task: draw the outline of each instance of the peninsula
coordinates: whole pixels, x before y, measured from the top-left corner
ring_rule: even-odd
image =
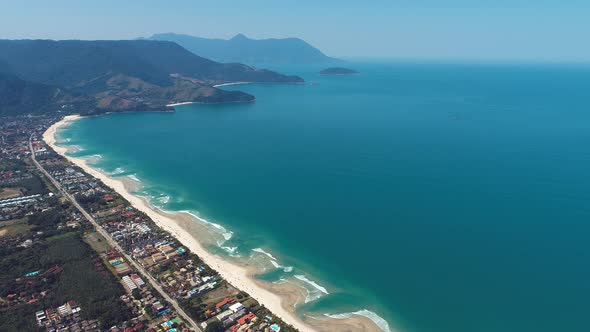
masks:
[[[0,94],[12,96],[0,99],[0,103],[10,104],[10,110],[16,110],[18,105],[24,106],[26,110],[38,113],[33,106],[39,105],[56,110],[74,109],[82,115],[92,115],[113,112],[146,111],[171,111],[166,105],[186,102],[205,103],[252,102],[256,97],[243,92],[221,90],[213,86],[236,82],[271,83],[302,83],[303,79],[297,76],[287,76],[268,70],[255,68],[238,63],[224,64],[200,57],[172,42],[143,40],[103,41],[86,41],[70,40],[62,41],[40,40],[0,40]],[[16,97],[12,92],[15,86],[18,91]],[[33,89],[42,93],[30,93]]]

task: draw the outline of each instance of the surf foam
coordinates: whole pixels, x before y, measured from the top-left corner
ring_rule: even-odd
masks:
[[[269,257],[271,260],[276,261],[277,259],[269,253],[265,251],[261,248],[253,248],[252,251],[263,254]]]
[[[294,277],[308,285],[312,286],[311,290],[307,288],[305,289],[308,291],[308,295],[305,300],[305,303],[308,303],[314,301],[318,299],[324,295],[328,295],[329,293],[326,288],[311,280],[307,278],[303,275],[295,275]]]
[[[387,321],[375,313],[367,309],[363,309],[355,312],[336,314],[323,314],[327,317],[335,319],[345,319],[350,318],[354,315],[366,317],[375,323],[382,331],[387,332],[393,332],[390,327]]]

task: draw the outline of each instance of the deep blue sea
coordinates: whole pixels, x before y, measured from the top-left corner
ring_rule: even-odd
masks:
[[[254,94],[258,101],[248,104],[182,106],[174,113],[121,114],[82,119],[60,132],[61,137],[82,148],[81,156],[101,155],[94,165],[117,176],[135,175],[143,184],[142,193],[151,197],[153,204],[170,211],[190,210],[224,227],[227,239],[218,252],[246,257],[269,252],[280,266],[259,277],[270,282],[293,278],[309,286],[308,303],[298,308],[300,313],[335,314],[370,311],[386,320],[391,330],[415,332],[519,332],[590,331],[590,66],[549,64],[465,64],[391,62],[347,63],[361,75],[327,77],[316,74],[320,67],[276,67],[284,73],[300,75],[316,85],[249,85],[225,87]]]

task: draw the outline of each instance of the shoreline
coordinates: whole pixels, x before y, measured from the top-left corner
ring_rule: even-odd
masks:
[[[214,85],[212,86],[215,88],[216,88],[227,86],[238,85],[251,84],[255,82],[228,82],[230,83],[225,83]]]
[[[199,239],[191,234],[196,234],[204,228],[194,221],[199,217],[185,212],[166,212],[151,205],[146,197],[141,197],[133,194],[133,184],[126,178],[113,178],[91,166],[88,159],[71,157],[67,155],[68,149],[57,145],[56,133],[61,128],[81,118],[79,115],[70,115],[50,126],[43,134],[43,140],[59,154],[89,174],[99,179],[106,185],[116,191],[123,197],[135,208],[145,213],[160,227],[175,237],[186,247],[201,258],[205,263],[218,272],[220,276],[235,287],[247,293],[282,319],[285,323],[289,324],[302,331],[312,331],[316,332],[325,331],[378,332],[382,331],[373,320],[361,315],[353,314],[346,317],[325,317],[305,316],[311,318],[304,320],[295,313],[295,306],[299,303],[303,303],[306,295],[301,288],[291,282],[286,282],[279,285],[265,282],[255,279],[255,275],[261,272],[252,264],[230,261],[207,251]]]

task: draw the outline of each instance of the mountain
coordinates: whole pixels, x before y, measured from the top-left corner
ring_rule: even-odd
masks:
[[[65,98],[72,98],[61,89],[53,86],[25,81],[11,74],[0,72],[0,115],[13,115],[19,113],[31,114],[40,113],[57,110],[59,101]]]
[[[212,85],[237,81],[283,83],[299,83],[304,81],[299,77],[282,75],[268,70],[254,68],[241,64],[225,64],[202,58],[171,42],[142,40],[126,41],[81,41],[75,40],[61,41],[39,40],[0,40],[0,73],[10,71],[12,79],[5,77],[3,81],[5,91],[11,88],[12,83],[27,100],[30,89],[39,89],[49,94],[50,89],[57,88],[76,96],[77,101],[81,95],[87,96],[85,100],[96,104],[97,112],[149,110],[165,110],[167,104],[175,102],[194,102],[213,103],[254,101],[254,96],[236,91],[225,91],[212,87]]]
[[[259,40],[251,39],[242,34],[239,34],[229,40],[201,38],[188,35],[169,33],[156,34],[148,38],[150,40],[158,40],[175,42],[190,51],[198,55],[218,61],[227,63],[236,62],[252,64],[259,64],[263,63],[274,64],[315,64],[336,63],[342,61],[327,56],[317,49],[306,42],[297,38],[275,39],[263,39]]]
[[[259,82],[292,83],[303,82],[301,78],[294,76],[287,76],[263,69],[257,69],[241,64],[223,64],[200,57],[190,52],[173,42],[140,40],[126,41],[83,41],[73,40],[61,41],[39,40],[0,40],[0,60],[10,66],[12,72],[24,79],[49,84],[74,88],[83,87],[96,81],[103,81],[116,73],[138,78],[147,82],[163,86],[171,85],[173,80],[169,75],[177,74],[194,79],[203,84],[211,85],[238,81]]]

